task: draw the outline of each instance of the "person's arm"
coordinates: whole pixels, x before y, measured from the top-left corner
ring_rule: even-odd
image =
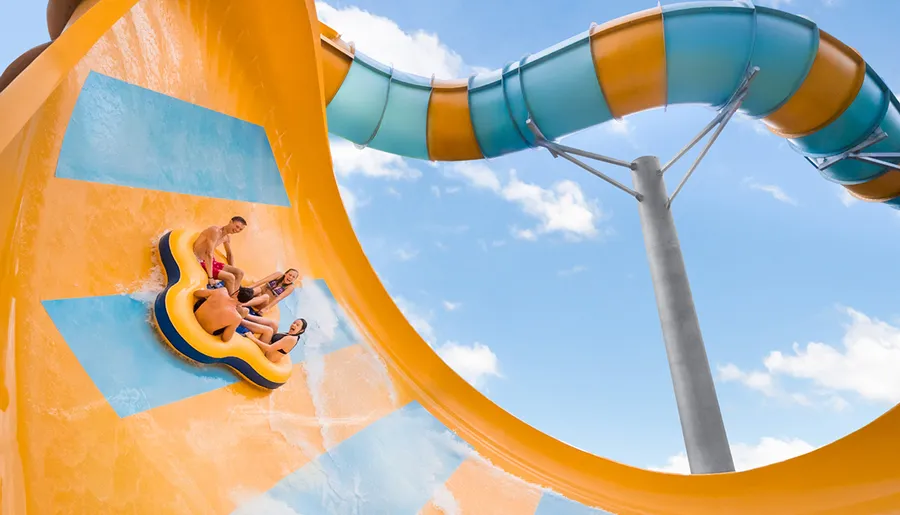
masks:
[[[212,295],[215,291],[216,290],[204,289],[199,289],[195,291],[194,292],[194,296],[198,298],[207,298]]]
[[[256,336],[251,333],[244,334],[244,336],[254,342],[264,354],[270,349],[271,345],[261,341]]]
[[[284,288],[286,289],[259,312],[264,312],[269,310],[277,304],[282,300],[293,292],[296,285],[292,284]]]
[[[258,281],[254,283],[249,286],[250,288],[254,289],[263,285],[281,276],[279,273],[275,272]]]
[[[274,344],[268,344],[268,350],[274,351],[285,350],[285,352],[290,352],[286,349],[292,348],[298,341],[298,337],[293,335],[289,335],[282,338]]]
[[[226,236],[223,242],[224,247],[226,252],[226,260],[229,265],[234,266],[234,262],[232,250],[230,244],[230,236]]]
[[[208,279],[208,285],[213,285],[218,281],[213,276],[213,261],[214,257],[212,252],[209,252],[205,258],[204,262]]]
[[[230,341],[235,334],[237,327],[240,325],[241,321],[238,317],[238,319],[232,321],[225,329],[221,336],[222,341],[226,342]]]

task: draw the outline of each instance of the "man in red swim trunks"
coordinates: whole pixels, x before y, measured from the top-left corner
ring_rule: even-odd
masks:
[[[233,294],[240,285],[244,274],[242,270],[234,266],[233,254],[230,245],[230,235],[239,233],[246,227],[247,223],[245,219],[239,216],[234,216],[227,225],[221,227],[217,226],[211,226],[201,232],[193,246],[193,250],[197,259],[208,275],[210,287],[219,280],[223,282],[229,294]],[[215,250],[221,245],[225,246],[227,264],[221,263],[215,259]]]

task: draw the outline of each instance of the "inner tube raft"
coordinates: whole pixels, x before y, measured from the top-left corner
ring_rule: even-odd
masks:
[[[276,363],[269,361],[255,343],[237,333],[227,342],[206,332],[199,323],[193,313],[194,291],[206,288],[209,279],[193,253],[193,244],[200,233],[177,229],[166,233],[160,239],[158,245],[159,256],[165,270],[167,287],[157,296],[154,304],[153,315],[159,331],[168,344],[180,354],[189,359],[202,364],[222,364],[227,365],[248,381],[264,389],[275,389],[286,383],[291,375],[293,367],[289,354]]]

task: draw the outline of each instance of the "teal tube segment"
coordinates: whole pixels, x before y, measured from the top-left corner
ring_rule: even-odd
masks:
[[[382,119],[376,135],[369,144],[386,152],[421,159],[428,160],[427,135],[427,125],[428,107],[432,90],[431,80],[394,70],[389,95]]]
[[[607,121],[612,118],[597,77],[591,51],[590,31],[586,32],[526,58],[521,67],[521,75],[528,106],[535,122],[546,138],[553,139]]]
[[[819,33],[817,26],[807,19],[774,9],[756,6],[755,15],[756,26],[751,64],[760,68],[752,86],[743,102],[741,110],[751,117],[760,118],[770,115],[783,105],[799,88],[807,76],[818,51]]]
[[[739,86],[748,69],[754,38],[754,9],[731,1],[678,4],[663,7],[663,21],[665,29],[665,45],[667,69],[667,103],[672,104],[700,103],[719,107],[727,103]]]
[[[368,58],[363,54],[357,52],[345,78],[340,88],[326,109],[327,120],[331,131],[338,135],[358,144],[369,143],[384,113],[385,102],[387,98],[391,72],[390,68]]]
[[[527,139],[528,130],[523,121],[527,116],[527,110],[521,93],[517,64],[509,64],[501,70],[477,75],[471,78],[469,84],[469,100],[470,114],[476,138],[485,157],[494,157],[529,148],[532,140]],[[515,66],[515,73],[509,70]]]

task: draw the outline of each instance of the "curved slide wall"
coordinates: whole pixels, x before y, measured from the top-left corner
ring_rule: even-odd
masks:
[[[340,200],[331,167],[325,118],[327,96],[350,82],[335,83],[311,1],[270,0],[264,11],[252,0],[174,2],[163,0],[100,0],[87,10],[0,95],[0,244],[0,507],[3,514],[84,513],[456,513],[885,514],[900,507],[900,410],[895,409],[853,434],[806,456],[748,472],[707,476],[673,476],[628,467],[572,448],[522,423],[489,401],[450,370],[414,332],[384,290],[358,244]],[[174,357],[148,325],[149,305],[162,284],[151,248],[156,238],[169,229],[222,223],[235,213],[247,217],[251,228],[233,239],[238,264],[255,277],[292,266],[302,270],[305,287],[282,305],[282,324],[302,315],[313,321],[307,342],[292,353],[295,369],[291,381],[272,393],[256,390],[225,369],[199,367]]]

